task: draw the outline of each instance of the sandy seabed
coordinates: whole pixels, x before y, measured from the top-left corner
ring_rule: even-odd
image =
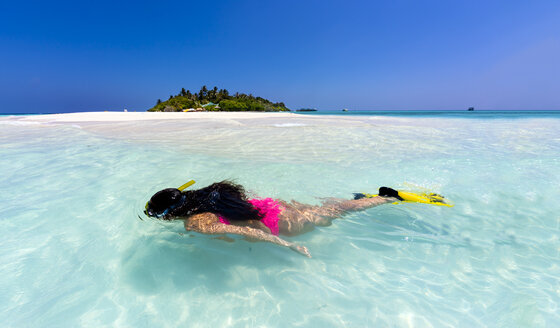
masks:
[[[0,117],[0,205],[0,235],[0,321],[6,327],[111,326],[218,326],[423,327],[560,327],[558,288],[559,184],[560,120],[547,118],[483,119],[349,115],[314,115],[287,113],[168,113],[100,112],[65,114]],[[256,195],[316,204],[327,197],[351,197],[352,192],[374,192],[381,184],[409,191],[417,187],[443,194],[456,204],[453,208],[407,204],[391,205],[351,214],[330,226],[290,239],[309,248],[314,259],[308,259],[270,244],[226,243],[202,236],[185,235],[183,228],[140,219],[145,201],[158,190],[179,185],[196,178],[198,187],[224,179],[234,179]]]

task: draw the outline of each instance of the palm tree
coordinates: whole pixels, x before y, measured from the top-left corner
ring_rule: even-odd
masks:
[[[228,90],[224,89],[221,89],[219,92],[220,95],[222,99],[227,99],[229,97],[229,93]]]
[[[199,93],[199,99],[204,99],[206,97],[208,90],[206,86],[207,85],[203,85]]]
[[[212,90],[208,91],[207,96],[208,100],[212,102],[215,102],[217,94],[217,87],[214,87]]]

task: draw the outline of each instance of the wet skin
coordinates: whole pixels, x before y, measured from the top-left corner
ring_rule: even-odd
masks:
[[[294,236],[311,231],[317,226],[329,226],[333,220],[339,218],[346,213],[361,210],[396,201],[394,198],[377,196],[373,198],[366,198],[355,200],[334,199],[321,206],[308,205],[293,201],[289,203],[280,200],[283,209],[279,216],[279,235]],[[261,222],[256,220],[232,221],[230,225],[223,224],[219,220],[219,216],[213,213],[203,213],[184,218],[180,217],[175,218],[184,221],[185,230],[208,234],[239,234],[251,241],[265,241],[289,248],[303,255],[311,257],[306,247],[297,245],[271,234],[270,229]]]

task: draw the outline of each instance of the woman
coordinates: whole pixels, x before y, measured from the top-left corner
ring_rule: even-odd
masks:
[[[289,203],[284,201],[267,198],[248,199],[243,187],[228,181],[223,181],[197,190],[189,190],[183,191],[173,188],[164,189],[154,194],[147,204],[145,213],[150,216],[165,220],[172,220],[179,219],[184,221],[184,226],[187,231],[193,231],[206,234],[237,234],[251,240],[268,242],[287,247],[306,256],[311,257],[306,247],[297,245],[280,238],[279,235],[294,236],[313,230],[317,226],[329,226],[334,218],[338,218],[348,212],[361,210],[401,199],[396,190],[384,187],[380,188],[379,196],[350,200],[336,199],[322,206],[307,205],[293,201]]]

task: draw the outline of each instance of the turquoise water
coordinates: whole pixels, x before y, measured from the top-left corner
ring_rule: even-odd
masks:
[[[473,111],[457,110],[415,110],[417,111],[405,110],[401,111],[397,110],[379,110],[375,111],[363,110],[351,110],[347,111],[337,110],[338,111],[331,110],[329,111],[303,112],[297,112],[306,115],[330,115],[353,116],[357,115],[372,116],[413,117],[418,117],[473,118],[483,119],[502,118],[516,119],[521,118],[560,118],[560,110],[477,110]]]
[[[0,234],[0,321],[4,327],[97,327],[107,325],[130,327],[206,327],[211,326],[254,327],[555,327],[560,325],[560,174],[560,119],[532,117],[480,119],[446,118],[301,116],[292,119],[230,120],[219,123],[210,120],[141,122],[54,124],[0,120]],[[423,188],[444,194],[457,205],[451,208],[415,204],[387,205],[352,214],[328,227],[289,239],[310,248],[312,260],[273,245],[236,240],[233,244],[195,233],[185,234],[180,224],[166,224],[143,217],[141,210],[149,196],[163,187],[178,186],[193,177],[199,186],[230,177],[258,195],[319,204],[322,197],[349,197],[352,192],[374,192],[381,184],[406,189]]]

